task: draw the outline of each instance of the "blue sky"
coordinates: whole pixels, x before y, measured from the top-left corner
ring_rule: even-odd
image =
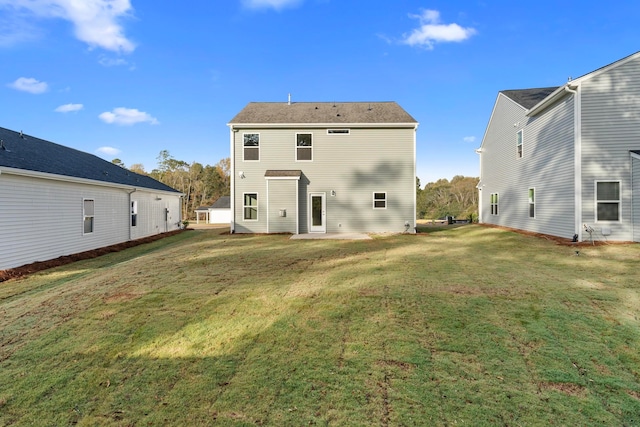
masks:
[[[250,101],[286,101],[290,92],[294,102],[396,101],[420,123],[417,135],[417,174],[423,184],[456,175],[478,176],[478,159],[474,150],[479,146],[499,90],[556,86],[640,50],[639,1],[599,2],[428,1],[242,0],[173,2],[139,0],[0,0],[0,126],[19,131],[107,158],[120,158],[127,166],[141,162],[148,172],[156,166],[158,153],[167,149],[175,159],[212,165],[229,155],[229,132],[226,123]]]

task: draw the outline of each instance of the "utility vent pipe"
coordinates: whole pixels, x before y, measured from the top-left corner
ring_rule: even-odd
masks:
[[[289,92],[288,97],[288,105],[291,105],[291,95]]]

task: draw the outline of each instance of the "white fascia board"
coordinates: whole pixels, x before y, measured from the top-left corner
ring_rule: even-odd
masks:
[[[128,185],[108,182],[74,177],[35,171],[14,168],[0,167],[0,174],[7,174],[21,176],[67,182],[106,187],[117,188],[128,190],[143,191],[183,197],[185,193],[173,192],[145,187]]]
[[[419,123],[230,123],[226,125],[232,129],[251,128],[251,129],[260,128],[340,128],[410,128],[417,129]]]
[[[266,180],[300,180],[300,176],[295,176],[297,177],[265,177]]]

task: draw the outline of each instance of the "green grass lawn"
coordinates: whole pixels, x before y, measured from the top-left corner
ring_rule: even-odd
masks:
[[[449,229],[431,228],[425,234],[380,236],[368,241],[289,240],[287,236],[222,235],[214,230],[185,232],[162,240],[0,284],[0,425],[156,426],[161,425],[297,426],[308,425],[355,426],[640,425],[640,245],[612,245],[577,249],[498,229],[469,225]]]

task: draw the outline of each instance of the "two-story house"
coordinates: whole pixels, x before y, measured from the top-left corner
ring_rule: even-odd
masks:
[[[369,102],[331,103],[324,102],[294,103],[290,102],[278,103],[251,102],[229,122],[231,153],[231,233],[293,233],[390,232],[415,232],[416,218],[416,120],[395,102]]]
[[[480,222],[567,238],[576,236],[578,240],[640,241],[640,51],[557,87],[501,91],[498,95],[481,146],[477,151],[480,155],[479,212]]]

